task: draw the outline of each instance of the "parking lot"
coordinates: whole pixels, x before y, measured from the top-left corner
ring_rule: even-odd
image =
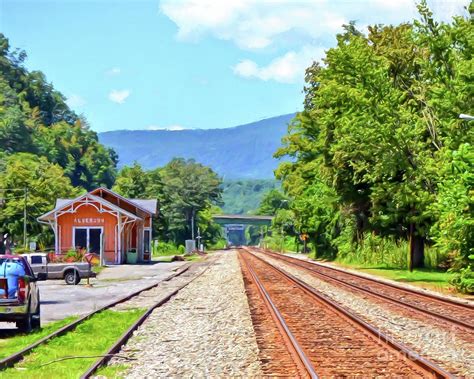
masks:
[[[68,285],[62,280],[52,280],[39,282],[41,301],[41,321],[42,325],[73,315],[83,315],[117,299],[162,280],[170,275],[187,262],[178,262],[164,263],[160,262],[152,264],[111,266],[104,269],[97,277],[90,280],[91,287],[87,286],[85,278],[76,286]],[[0,338],[2,331],[14,329],[14,324],[8,323],[0,323]]]

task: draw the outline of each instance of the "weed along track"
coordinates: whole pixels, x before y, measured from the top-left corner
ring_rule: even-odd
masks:
[[[421,357],[413,351],[393,340],[295,277],[283,271],[247,250],[241,249],[240,256],[245,282],[261,356],[263,374],[271,376],[278,375],[307,377],[350,376],[372,377],[379,376],[402,377],[435,377],[444,378],[452,376],[434,363]],[[283,367],[278,366],[279,361]]]
[[[431,294],[405,288],[348,272],[338,269],[319,264],[316,262],[310,262],[266,250],[257,249],[255,250],[273,258],[302,269],[324,281],[330,282],[338,286],[342,286],[356,292],[367,294],[382,300],[387,303],[395,304],[405,312],[410,314],[417,313],[424,317],[430,317],[435,322],[441,323],[443,327],[451,327],[459,329],[461,333],[470,335],[473,343],[474,339],[472,335],[474,331],[474,306],[462,302],[439,297]]]
[[[44,377],[71,376],[88,378],[118,352],[120,348],[151,313],[155,309],[168,301],[182,289],[206,271],[210,264],[209,262],[201,266],[201,270],[189,270],[190,265],[184,266],[175,273],[164,280],[111,303],[70,323],[17,352],[0,361],[0,377]],[[175,277],[179,283],[170,282]]]

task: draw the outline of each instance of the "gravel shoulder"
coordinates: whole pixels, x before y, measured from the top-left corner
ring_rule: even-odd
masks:
[[[260,363],[258,357],[258,349],[252,323],[241,271],[235,250],[215,254],[211,265],[205,273],[191,283],[166,304],[154,311],[123,348],[119,355],[127,357],[127,360],[115,359],[110,364],[126,364],[128,368],[124,375],[129,378],[142,377],[241,377],[252,377],[261,376]]]
[[[342,266],[336,263],[330,262],[317,261],[318,264],[350,273],[354,274],[384,283],[392,284],[400,287],[409,289],[417,292],[429,294],[438,297],[464,304],[469,304],[474,306],[474,298],[458,295],[453,295],[442,292],[429,289],[403,282],[393,280],[358,270]],[[289,253],[285,255],[311,262],[315,261],[303,254],[295,253]]]
[[[414,315],[409,318],[395,311],[388,305],[368,297],[345,290],[316,278],[303,270],[299,269],[263,254],[256,253],[260,257],[298,278],[343,306],[391,337],[418,352],[421,356],[432,360],[449,371],[463,377],[474,377],[474,345],[467,342],[465,338],[455,330],[438,328],[430,324],[429,320],[421,320]]]

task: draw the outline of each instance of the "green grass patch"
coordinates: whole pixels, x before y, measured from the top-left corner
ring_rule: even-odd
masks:
[[[185,250],[184,246],[180,245],[178,246],[172,243],[167,242],[163,242],[153,241],[152,246],[152,257],[164,256],[177,255],[184,254]]]
[[[106,310],[95,315],[80,325],[73,331],[63,336],[53,339],[48,343],[37,348],[13,368],[0,372],[0,378],[75,378],[79,378],[97,358],[84,358],[70,359],[52,363],[51,362],[58,359],[71,356],[94,356],[104,354],[117,339],[143,314],[144,310],[134,309],[135,310],[119,311]]]
[[[339,265],[350,268],[370,274],[393,280],[398,282],[410,284],[444,293],[450,293],[454,292],[454,287],[448,282],[454,277],[452,273],[427,268],[425,269],[416,269],[412,272],[407,270],[373,266],[354,264],[349,264],[345,263]]]
[[[39,330],[26,334],[18,334],[14,331],[12,331],[12,336],[10,337],[0,339],[0,360],[16,352],[50,334],[73,321],[77,319],[77,317],[73,317],[69,317],[59,321],[49,323]]]
[[[200,261],[202,258],[202,256],[198,254],[192,254],[194,255],[184,256],[184,259],[187,261]]]

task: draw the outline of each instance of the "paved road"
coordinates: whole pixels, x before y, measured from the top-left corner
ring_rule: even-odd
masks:
[[[125,265],[109,267],[103,270],[97,278],[91,279],[92,287],[87,287],[84,279],[76,286],[68,286],[61,280],[39,282],[40,288],[41,303],[42,325],[73,315],[82,315],[124,296],[166,278],[187,262],[174,262],[170,263],[161,263],[142,265]],[[0,339],[3,330],[14,328],[14,324],[0,323]]]

